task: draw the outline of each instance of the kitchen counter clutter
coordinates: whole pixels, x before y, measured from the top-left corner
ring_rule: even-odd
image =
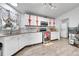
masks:
[[[29,33],[17,35],[9,36],[1,37],[0,39],[0,43],[4,44],[3,45],[3,48],[2,46],[3,50],[3,56],[8,56],[12,55],[24,47],[30,45],[35,44],[42,43],[42,32],[38,32],[34,33]]]

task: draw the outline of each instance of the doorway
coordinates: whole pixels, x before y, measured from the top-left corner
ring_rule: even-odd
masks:
[[[61,36],[60,34],[61,38],[68,38],[68,31],[69,23],[69,19],[67,18],[61,21]]]

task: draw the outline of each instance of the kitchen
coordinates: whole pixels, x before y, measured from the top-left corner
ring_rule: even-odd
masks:
[[[17,5],[15,4],[16,6],[11,5],[13,4],[7,3],[0,3],[0,48],[1,46],[0,50],[1,56],[14,56],[12,55],[16,56],[16,54],[20,51],[25,48],[28,48],[28,46],[33,46],[37,45],[37,46],[42,44],[43,45],[47,45],[49,46],[51,42],[56,42],[60,41],[65,40],[63,39],[68,40],[67,43],[71,46],[73,46],[74,45],[74,47],[79,45],[78,40],[78,35],[76,39],[72,38],[72,32],[70,35],[70,31],[74,31],[75,30],[71,30],[71,26],[72,28],[73,26],[78,28],[79,21],[78,20],[77,14],[79,15],[78,13],[74,14],[77,9],[78,12],[79,6],[78,8],[79,4],[78,3],[72,4],[74,3],[71,3],[67,4],[69,3],[64,4],[60,3],[59,4],[55,3],[17,3]],[[75,22],[74,24],[74,20],[75,18],[78,22],[77,23]],[[62,14],[66,12],[67,12],[69,13],[66,14]],[[52,10],[54,7],[54,12],[52,12]],[[75,32],[74,36],[78,30],[76,31],[75,29],[76,32]],[[60,12],[58,12],[56,11],[60,10]],[[61,9],[64,9],[63,12]],[[57,13],[56,15],[53,13]],[[68,12],[69,10],[70,12],[70,13]],[[73,21],[71,20],[72,18],[73,20]],[[57,9],[58,7],[59,9]],[[75,14],[76,16],[74,16]],[[75,45],[73,44],[75,43]],[[48,13],[50,14],[47,14]],[[57,17],[58,16],[60,17]]]

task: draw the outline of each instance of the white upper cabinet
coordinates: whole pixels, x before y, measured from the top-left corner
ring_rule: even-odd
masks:
[[[51,19],[48,19],[48,26],[51,26]]]
[[[42,17],[38,17],[38,25],[40,26],[41,25]]]
[[[56,25],[56,20],[54,19],[49,19],[48,22],[48,26],[52,26]]]
[[[36,16],[32,15],[31,16],[31,25],[36,25]]]
[[[21,17],[21,22],[20,27],[24,27],[24,26],[26,23],[26,19],[24,14],[22,14]]]
[[[48,22],[48,26],[53,26],[53,19],[41,17],[40,16],[30,15],[31,23],[30,25],[34,25],[37,26],[37,20],[38,22],[38,26],[40,26],[42,20],[43,21]],[[21,16],[21,26],[29,25],[29,15],[27,14],[25,14]],[[50,23],[51,23],[51,24],[50,25]]]
[[[29,20],[28,22],[29,18],[29,15],[27,14],[24,15],[25,21],[25,25],[29,25]]]

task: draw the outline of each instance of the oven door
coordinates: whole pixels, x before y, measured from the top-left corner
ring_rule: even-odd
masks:
[[[46,28],[40,28],[40,32],[46,31]]]

